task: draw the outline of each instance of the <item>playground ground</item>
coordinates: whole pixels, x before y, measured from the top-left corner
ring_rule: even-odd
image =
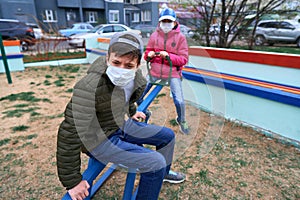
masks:
[[[151,106],[153,116],[150,122],[171,127],[175,132],[177,138],[173,170],[187,173],[187,179],[184,183],[176,185],[164,183],[159,199],[169,200],[180,199],[188,200],[211,199],[237,199],[241,200],[252,199],[300,199],[300,149],[282,143],[274,139],[268,138],[249,127],[228,121],[200,110],[192,106],[187,105],[187,117],[192,129],[191,135],[187,136],[182,135],[174,124],[174,120],[176,116],[174,106],[169,95],[169,90],[166,86]],[[60,67],[44,67],[26,68],[25,72],[12,72],[12,84],[8,84],[5,74],[0,74],[0,117],[1,121],[0,132],[0,199],[29,199],[33,200],[48,199],[60,199],[65,191],[57,177],[55,153],[56,149],[56,136],[58,127],[63,118],[63,111],[71,95],[73,85],[86,70],[88,66],[71,65]],[[124,171],[118,171],[113,174],[96,195],[94,199],[121,199],[125,175]],[[82,154],[83,161],[82,165],[84,170],[88,158]]]

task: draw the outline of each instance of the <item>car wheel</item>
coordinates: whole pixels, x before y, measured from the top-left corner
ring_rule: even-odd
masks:
[[[22,40],[21,47],[22,51],[28,51],[29,50],[29,46],[27,42],[23,41]]]
[[[255,37],[255,44],[256,46],[260,46],[264,44],[265,42],[265,38],[263,36],[259,35]]]
[[[300,36],[297,40],[296,44],[298,45],[296,46],[300,48]]]

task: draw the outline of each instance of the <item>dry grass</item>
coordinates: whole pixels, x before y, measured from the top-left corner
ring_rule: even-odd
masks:
[[[150,123],[165,125],[175,130],[177,141],[173,169],[187,173],[187,180],[183,184],[173,185],[165,183],[162,189],[160,198],[165,200],[182,199],[196,200],[201,199],[300,199],[300,154],[299,149],[281,143],[266,137],[249,128],[225,120],[188,105],[187,116],[192,128],[192,134],[188,136],[183,136],[173,124],[176,115],[174,110],[174,106],[170,97],[168,88],[164,88],[160,97],[155,100],[151,106],[153,117]],[[57,178],[55,154],[57,128],[63,118],[62,114],[71,95],[72,87],[88,66],[83,66],[78,71],[78,66],[62,66],[60,67],[49,67],[29,68],[22,72],[16,72],[12,73],[13,84],[7,84],[5,74],[0,74],[0,108],[1,112],[0,143],[0,199],[60,199],[65,191]],[[118,171],[113,174],[96,195],[94,199],[121,199],[126,173]],[[87,157],[83,155],[83,169],[85,168]]]

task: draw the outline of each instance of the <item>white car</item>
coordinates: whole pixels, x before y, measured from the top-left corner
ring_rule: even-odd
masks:
[[[86,33],[78,34],[76,34],[72,36],[68,39],[68,44],[73,47],[85,47],[85,39],[89,38],[100,37],[105,37],[109,38],[113,36],[116,32],[122,32],[126,31],[133,32],[137,34],[141,37],[142,37],[141,32],[140,30],[135,30],[130,28],[125,25],[121,24],[101,24],[95,27],[91,30]]]
[[[218,35],[220,33],[221,25],[219,24],[212,24],[209,29],[209,34],[212,35]],[[227,32],[229,28],[226,24],[225,28],[225,32]]]
[[[272,45],[276,43],[283,43],[287,44],[289,43],[296,44],[300,49],[300,24],[298,21],[292,20],[265,20],[259,22],[255,33],[255,45],[259,46],[264,44],[266,43],[270,45]]]
[[[181,34],[182,32],[185,36],[189,37],[193,37],[195,33],[194,32],[191,28],[184,25],[180,24],[180,28]]]

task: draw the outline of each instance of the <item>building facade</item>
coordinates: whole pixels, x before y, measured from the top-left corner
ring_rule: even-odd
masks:
[[[157,25],[159,9],[159,5],[167,0],[158,1],[160,0],[46,0],[48,1],[40,0],[0,0],[0,18],[15,19],[26,22],[37,23],[44,29],[50,31],[55,31],[59,29],[69,27],[76,22],[88,22],[94,25],[104,23],[120,23],[129,26],[133,26],[139,24],[147,24],[155,26]]]

